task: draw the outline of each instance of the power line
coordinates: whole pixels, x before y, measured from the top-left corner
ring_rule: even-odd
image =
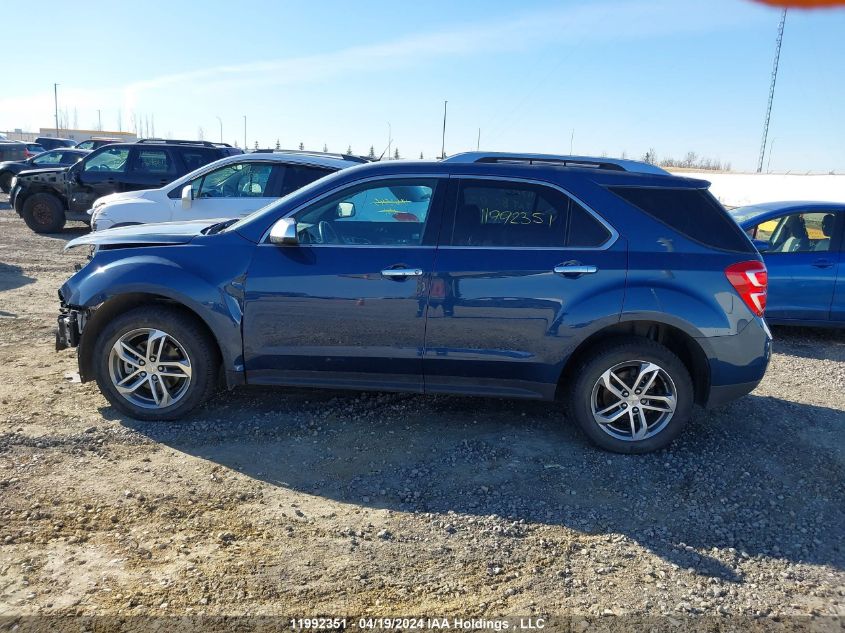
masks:
[[[778,27],[778,33],[776,42],[775,53],[770,86],[767,108],[764,122],[763,133],[759,158],[758,163],[757,172],[761,174],[766,149],[768,132],[778,70],[779,60],[787,11],[787,9],[783,9]]]

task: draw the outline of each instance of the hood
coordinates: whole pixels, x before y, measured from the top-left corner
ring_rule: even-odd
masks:
[[[156,189],[145,189],[143,190],[139,190],[115,193],[100,197],[95,201],[95,205],[106,204],[114,202],[122,202],[132,200],[148,198],[151,191],[159,191]]]
[[[57,175],[62,174],[67,171],[68,167],[51,168],[27,169],[18,174],[19,180],[31,180],[36,181],[44,179],[55,181]]]
[[[98,247],[133,247],[175,245],[188,243],[210,226],[228,220],[226,219],[205,219],[187,222],[176,222],[135,225],[109,229],[91,233],[75,239],[66,244],[64,250],[68,250],[79,246],[92,245]]]

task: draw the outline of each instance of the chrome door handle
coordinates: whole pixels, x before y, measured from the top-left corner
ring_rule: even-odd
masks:
[[[401,278],[422,276],[424,272],[420,269],[400,268],[389,268],[381,271],[382,275],[389,278]]]
[[[554,267],[553,272],[557,274],[568,275],[573,275],[592,274],[598,271],[597,267],[593,265],[567,264],[563,264]]]

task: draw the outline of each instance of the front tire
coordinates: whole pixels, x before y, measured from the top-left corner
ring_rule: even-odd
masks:
[[[22,211],[23,218],[30,229],[37,233],[55,233],[62,230],[66,221],[64,210],[61,201],[50,193],[37,193],[28,197],[23,204]]]
[[[633,337],[612,339],[596,347],[585,361],[577,368],[569,396],[569,409],[572,416],[588,437],[601,448],[617,453],[636,454],[651,452],[667,447],[680,434],[691,415],[694,397],[693,387],[689,372],[679,358],[666,347],[649,339]]]
[[[173,420],[183,417],[209,398],[215,389],[219,362],[216,343],[195,318],[180,310],[162,305],[138,307],[117,317],[104,328],[94,346],[93,355],[94,374],[101,392],[116,409],[133,418],[146,421]]]
[[[11,182],[13,175],[9,172],[2,172],[0,175],[0,190],[4,193],[9,193],[11,188]]]

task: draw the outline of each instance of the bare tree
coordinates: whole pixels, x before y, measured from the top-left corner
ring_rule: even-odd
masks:
[[[657,161],[656,156],[656,152],[653,147],[648,149],[642,157],[642,161],[648,164],[655,165]]]
[[[203,139],[204,141],[204,130],[202,126],[199,126],[197,132],[198,140],[202,141]]]

